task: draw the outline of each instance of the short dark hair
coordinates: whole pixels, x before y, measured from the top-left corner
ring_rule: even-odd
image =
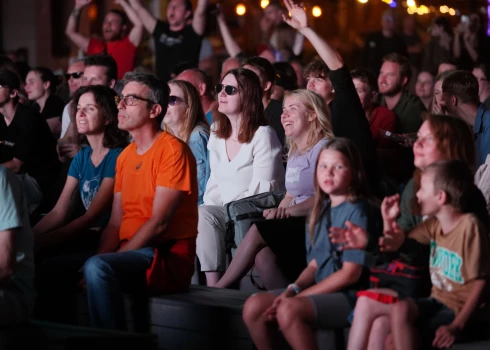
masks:
[[[105,54],[97,54],[88,56],[84,59],[84,63],[85,67],[96,66],[101,66],[106,68],[106,75],[109,81],[112,80],[117,80],[118,69],[117,64],[113,57],[109,55],[104,53]]]
[[[471,72],[461,70],[457,70],[452,72],[443,80],[442,87],[442,92],[450,95],[455,96],[464,103],[479,105],[479,85],[477,80]]]
[[[486,79],[489,80],[490,80],[490,64],[488,63],[480,63],[474,67],[474,69],[478,69],[482,70],[483,74],[484,74]]]
[[[91,93],[93,95],[99,111],[107,123],[104,130],[103,146],[109,148],[123,148],[128,145],[129,135],[127,132],[118,128],[118,111],[115,99],[116,94],[114,90],[106,86],[99,85],[82,86],[76,91],[72,99],[71,107],[71,115],[72,117],[76,116],[78,103],[81,96],[87,93]],[[81,135],[80,141],[83,143],[87,143],[85,135]]]
[[[275,83],[276,72],[272,64],[266,58],[256,56],[246,59],[241,66],[242,68],[247,65],[258,69],[263,78],[263,80],[267,82],[271,82],[271,85]]]
[[[377,91],[378,87],[376,75],[370,70],[365,68],[358,68],[351,71],[351,75],[352,79],[357,79],[363,83],[367,84],[369,87],[371,91]]]
[[[166,82],[152,74],[133,72],[127,72],[124,76],[123,81],[125,85],[130,82],[135,82],[144,85],[150,89],[146,98],[156,104],[160,105],[162,109],[161,113],[155,118],[158,123],[159,127],[166,113],[168,106],[168,102],[169,98],[170,90]],[[148,107],[151,107],[152,103],[148,102]]]
[[[290,63],[286,62],[277,62],[273,64],[276,74],[276,85],[281,87],[286,90],[290,91],[294,90],[298,88],[297,83],[297,78],[296,73],[294,69]]]
[[[455,65],[457,71],[460,68],[459,63],[457,59],[450,57],[452,58],[448,58],[441,60],[438,66],[438,67],[443,64]]]
[[[122,11],[118,9],[112,9],[108,11],[108,13],[112,13],[118,15],[121,19],[121,26],[128,25],[128,19],[125,13],[125,12]]]
[[[399,65],[400,66],[399,70],[400,76],[403,80],[403,78],[407,78],[407,83],[409,82],[412,76],[412,71],[410,63],[408,59],[402,55],[401,55],[397,53],[392,53],[383,57],[383,63],[386,62],[395,63]]]
[[[304,75],[305,77],[312,76],[316,78],[328,79],[329,77],[330,70],[329,68],[323,60],[319,57],[315,57],[306,67],[304,70]]]
[[[48,82],[50,83],[49,90],[50,94],[54,94],[56,91],[57,86],[60,84],[60,79],[55,75],[54,75],[53,71],[48,68],[44,67],[37,67],[30,70],[30,71],[38,73],[40,77],[41,81],[45,83]]]

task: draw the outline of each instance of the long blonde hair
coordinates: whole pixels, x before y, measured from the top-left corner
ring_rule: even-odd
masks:
[[[313,245],[315,226],[320,219],[320,215],[324,207],[324,202],[329,196],[319,187],[317,176],[317,171],[320,157],[323,151],[330,149],[341,153],[348,161],[350,165],[352,173],[351,180],[347,197],[348,201],[355,202],[362,198],[368,198],[369,192],[361,156],[358,148],[352,140],[345,138],[335,138],[328,141],[322,148],[319,154],[315,168],[314,183],[315,193],[313,210],[312,211],[309,222],[309,228],[310,240]]]
[[[323,98],[311,91],[304,89],[298,89],[290,92],[286,92],[284,101],[289,97],[295,97],[303,104],[309,113],[317,115],[316,117],[310,124],[309,132],[307,142],[307,148],[300,151],[306,152],[312,149],[322,138],[332,138],[334,137],[332,129],[330,109]],[[287,138],[286,142],[289,156],[293,156],[298,152],[298,148],[295,142]]]
[[[168,82],[168,85],[173,84],[181,90],[183,94],[183,102],[187,104],[186,116],[185,120],[181,123],[179,133],[182,137],[183,142],[187,142],[192,132],[196,126],[201,125],[209,131],[209,125],[205,117],[199,94],[197,90],[193,85],[186,81],[180,80],[172,80]],[[164,130],[170,133],[170,128],[164,124]]]

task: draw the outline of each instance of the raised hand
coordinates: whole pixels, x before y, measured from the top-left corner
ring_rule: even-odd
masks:
[[[75,9],[79,10],[90,3],[93,0],[76,0],[75,3]]]
[[[284,3],[287,9],[290,14],[290,19],[283,15],[283,20],[289,25],[295,29],[300,30],[308,27],[308,21],[306,12],[302,6],[295,3],[291,0],[284,0]]]
[[[400,197],[397,193],[396,195],[385,197],[381,205],[381,211],[383,218],[384,221],[393,221],[397,219],[397,218],[400,214],[400,204],[399,206]]]
[[[346,229],[333,227],[330,230],[329,236],[332,242],[340,245],[339,250],[366,249],[368,242],[368,233],[364,229],[359,226],[347,221],[345,224],[347,228]]]
[[[395,220],[392,224],[391,230],[386,231],[382,234],[385,235],[379,239],[380,251],[385,252],[394,252],[399,250],[403,243],[405,239],[405,233],[400,229]]]

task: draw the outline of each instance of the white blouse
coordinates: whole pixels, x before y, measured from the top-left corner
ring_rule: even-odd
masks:
[[[285,173],[282,156],[282,147],[275,131],[270,126],[260,126],[250,143],[242,145],[237,155],[230,162],[227,154],[225,140],[218,138],[212,132],[207,146],[209,151],[210,166],[211,172],[204,196],[204,205],[221,205],[243,198],[257,194],[284,189]]]

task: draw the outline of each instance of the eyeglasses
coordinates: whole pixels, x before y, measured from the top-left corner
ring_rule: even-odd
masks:
[[[156,104],[156,103],[150,100],[134,95],[128,95],[124,96],[122,95],[118,95],[116,96],[115,97],[115,101],[118,106],[121,101],[127,106],[132,106],[135,104],[135,100],[138,100],[145,101],[152,104]]]
[[[83,76],[83,72],[75,72],[73,73],[69,73],[65,74],[66,81],[67,80],[71,79],[69,78],[77,79],[81,78]]]
[[[238,93],[238,89],[236,87],[229,85],[217,84],[215,88],[216,93],[220,93],[224,88],[225,93],[230,96]]]
[[[185,103],[184,100],[177,96],[171,95],[170,94],[168,104],[169,106],[173,106],[177,105],[181,103]]]

